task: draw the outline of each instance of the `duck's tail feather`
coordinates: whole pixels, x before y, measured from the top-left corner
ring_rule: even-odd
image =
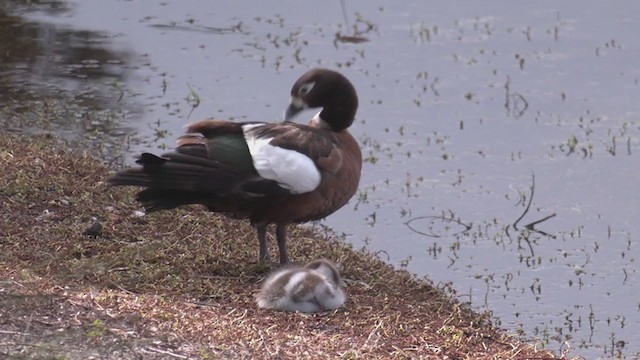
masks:
[[[192,192],[148,188],[137,193],[136,200],[140,202],[148,213],[163,210],[169,210],[180,206],[194,204],[203,204],[205,194]]]
[[[131,168],[120,171],[107,180],[111,186],[138,186],[146,188],[138,193],[136,199],[141,202],[148,212],[170,209],[183,205],[194,204],[202,204],[209,207],[213,211],[234,211],[246,201],[257,196],[280,194],[287,191],[278,186],[277,182],[260,177],[254,169],[246,167],[237,168],[209,157],[204,146],[194,144],[181,146],[176,151],[158,156],[148,153],[143,153],[136,162],[140,167]]]
[[[182,147],[178,151],[158,156],[144,152],[136,162],[142,166],[123,170],[108,179],[108,183],[112,186],[138,186],[146,188],[138,193],[137,198],[149,212],[173,208],[183,205],[200,203],[206,205],[217,197],[233,192],[239,185],[253,177],[253,175],[241,172],[222,166],[219,162],[205,157],[201,150],[194,146]]]

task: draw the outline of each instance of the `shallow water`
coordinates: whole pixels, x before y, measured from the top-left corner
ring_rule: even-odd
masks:
[[[361,106],[353,130],[367,158],[359,193],[349,205],[324,221],[357,248],[366,247],[388,261],[458,291],[462,300],[492,312],[500,326],[541,342],[549,349],[587,357],[640,356],[640,298],[638,283],[640,196],[636,189],[640,143],[640,47],[637,40],[640,4],[629,0],[612,5],[594,1],[516,3],[508,1],[457,3],[347,1],[347,28],[340,5],[295,2],[167,1],[161,3],[92,0],[79,2],[37,1],[27,8],[21,0],[7,3],[24,31],[14,39],[31,39],[12,46],[32,49],[1,65],[12,90],[28,88],[30,96],[64,90],[73,93],[77,106],[104,109],[105,118],[75,120],[54,128],[72,137],[95,136],[95,128],[116,143],[125,143],[129,156],[143,150],[161,151],[174,145],[185,124],[206,117],[259,120],[278,120],[287,104],[290,84],[311,66],[339,68],[357,85]],[[353,34],[353,28],[370,41],[356,44],[336,41],[336,33]]]

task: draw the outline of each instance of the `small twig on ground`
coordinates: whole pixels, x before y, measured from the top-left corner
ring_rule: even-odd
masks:
[[[28,336],[32,335],[32,334],[24,332],[14,331],[4,330],[0,330],[0,334],[10,334],[19,335]]]
[[[110,281],[111,285],[114,286],[120,290],[128,294],[132,295],[136,295],[137,294],[131,291],[126,289],[120,285],[112,281]]]
[[[379,339],[380,335],[378,334],[378,330],[383,327],[383,321],[379,320],[371,331],[368,336],[364,343],[363,348],[367,346],[375,334]],[[376,345],[378,342],[377,338],[374,342]]]
[[[9,284],[18,286],[22,288],[24,288],[26,287],[22,284],[14,280],[9,280],[7,281],[2,281],[1,280],[0,285]]]
[[[25,341],[27,336],[30,335],[29,332],[29,330],[31,326],[33,318],[33,313],[30,313],[27,322],[24,332],[22,335],[23,338],[22,339],[23,343]]]
[[[151,347],[149,346],[142,348],[147,351],[152,352],[163,354],[182,359],[186,359],[189,357],[187,356],[175,353],[169,351]]]

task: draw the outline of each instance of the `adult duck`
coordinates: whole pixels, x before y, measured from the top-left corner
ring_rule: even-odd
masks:
[[[343,305],[347,297],[341,286],[342,282],[338,271],[332,262],[325,259],[321,259],[310,262],[303,267],[295,267],[277,270],[266,279],[256,299],[258,307],[293,312],[313,313],[330,310]]]
[[[301,223],[324,218],[344,206],[357,190],[361,172],[362,158],[358,143],[347,130],[353,123],[358,104],[356,92],[350,81],[338,72],[318,67],[307,72],[296,81],[291,90],[291,100],[282,123],[246,122],[238,123],[220,120],[206,120],[190,125],[174,151],[158,156],[144,152],[136,162],[140,166],[120,171],[108,180],[110,184],[116,186],[130,185],[143,187],[136,198],[148,212],[170,209],[189,204],[202,204],[212,211],[234,218],[248,219],[256,229],[259,242],[259,261],[270,261],[266,238],[268,224],[275,224],[281,264],[289,263],[287,247],[287,226],[292,223]],[[307,125],[289,122],[301,111],[309,108],[323,108]]]

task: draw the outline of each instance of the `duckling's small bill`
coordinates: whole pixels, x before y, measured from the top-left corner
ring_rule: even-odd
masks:
[[[258,307],[293,312],[315,313],[334,309],[345,304],[346,294],[341,287],[340,275],[334,264],[328,260],[320,259],[309,263],[302,267],[292,267],[275,271],[265,281],[256,299]]]

